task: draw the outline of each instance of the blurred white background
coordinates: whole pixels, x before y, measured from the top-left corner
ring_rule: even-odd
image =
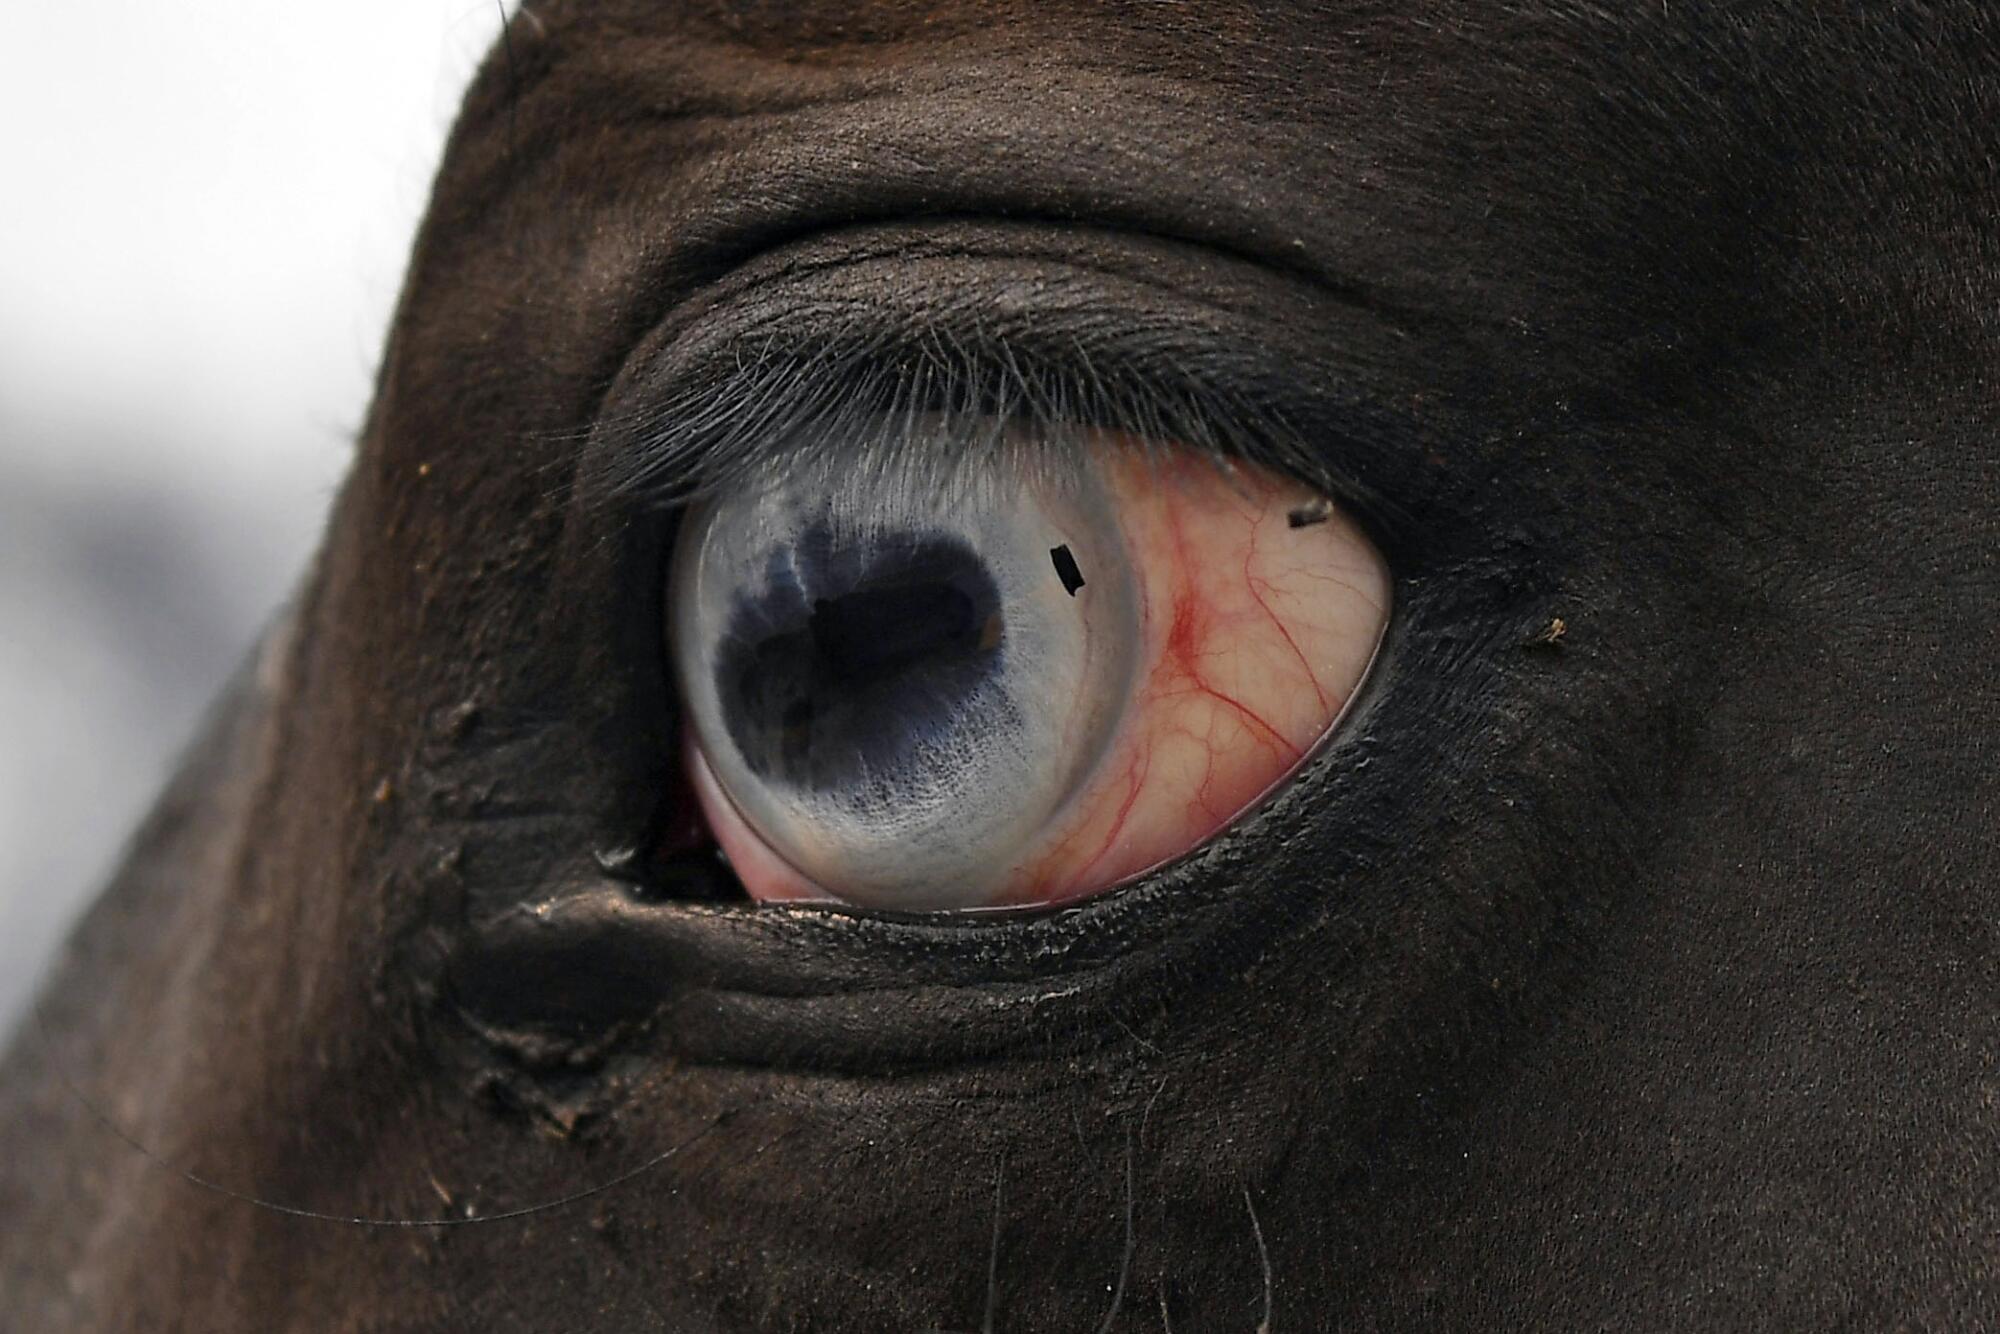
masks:
[[[458,97],[502,21],[494,0],[344,0],[320,5],[260,0],[65,0],[10,6],[0,49],[0,625],[0,1023],[3,1034],[21,1014],[50,952],[106,874],[216,690],[301,571],[350,452],[408,247]]]

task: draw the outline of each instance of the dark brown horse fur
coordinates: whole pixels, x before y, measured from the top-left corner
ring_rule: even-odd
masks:
[[[554,0],[518,14],[469,95],[416,249],[355,464],[298,600],[232,690],[17,1038],[0,1084],[0,1323],[16,1330],[1217,1331],[1388,1330],[2000,1330],[2000,505],[2000,19],[1978,2],[1506,0],[1354,3],[708,3]],[[677,712],[664,674],[659,589],[676,476],[630,485],[647,424],[753,363],[808,391],[829,345],[1090,359],[1142,384],[1195,383],[1292,425],[1348,490],[1395,572],[1395,625],[1359,711],[1285,795],[1193,859],[1072,913],[1016,920],[907,919],[693,901],[647,879],[643,849],[673,781]]]

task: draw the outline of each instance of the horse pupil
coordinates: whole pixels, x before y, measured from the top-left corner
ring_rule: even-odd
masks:
[[[982,624],[973,597],[947,581],[861,588],[839,597],[816,599],[808,629],[818,662],[828,680],[845,686],[860,685],[874,678],[892,676],[930,659],[951,659],[977,650]]]
[[[998,671],[1004,624],[998,589],[983,562],[961,541],[934,535],[893,534],[858,551],[833,544],[823,530],[809,530],[780,564],[798,574],[738,603],[716,661],[717,686],[730,734],[749,767],[762,778],[814,790],[837,790],[864,778],[892,778],[905,767],[957,749],[952,737],[980,711],[974,698]]]

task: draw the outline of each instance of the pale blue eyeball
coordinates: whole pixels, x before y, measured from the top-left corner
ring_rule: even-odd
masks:
[[[701,755],[733,810],[800,876],[845,901],[871,907],[935,910],[983,905],[1096,764],[1128,704],[1141,645],[1140,602],[1118,520],[1088,454],[1001,440],[997,447],[969,448],[962,428],[934,422],[925,453],[870,467],[849,451],[824,451],[774,480],[734,487],[686,516],[668,586],[675,673]]]

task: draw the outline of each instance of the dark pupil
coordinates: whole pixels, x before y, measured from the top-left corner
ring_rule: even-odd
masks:
[[[903,534],[877,539],[864,550],[835,546],[824,528],[814,527],[768,563],[766,588],[737,601],[717,658],[717,685],[727,727],[748,765],[762,778],[811,789],[838,789],[868,776],[891,783],[919,749],[931,757],[993,705],[1003,626],[998,590],[984,565],[963,542],[934,534]]]
[[[838,597],[815,599],[808,633],[826,682],[850,688],[935,660],[963,657],[977,650],[984,625],[973,596],[951,583],[930,582],[861,589]]]

